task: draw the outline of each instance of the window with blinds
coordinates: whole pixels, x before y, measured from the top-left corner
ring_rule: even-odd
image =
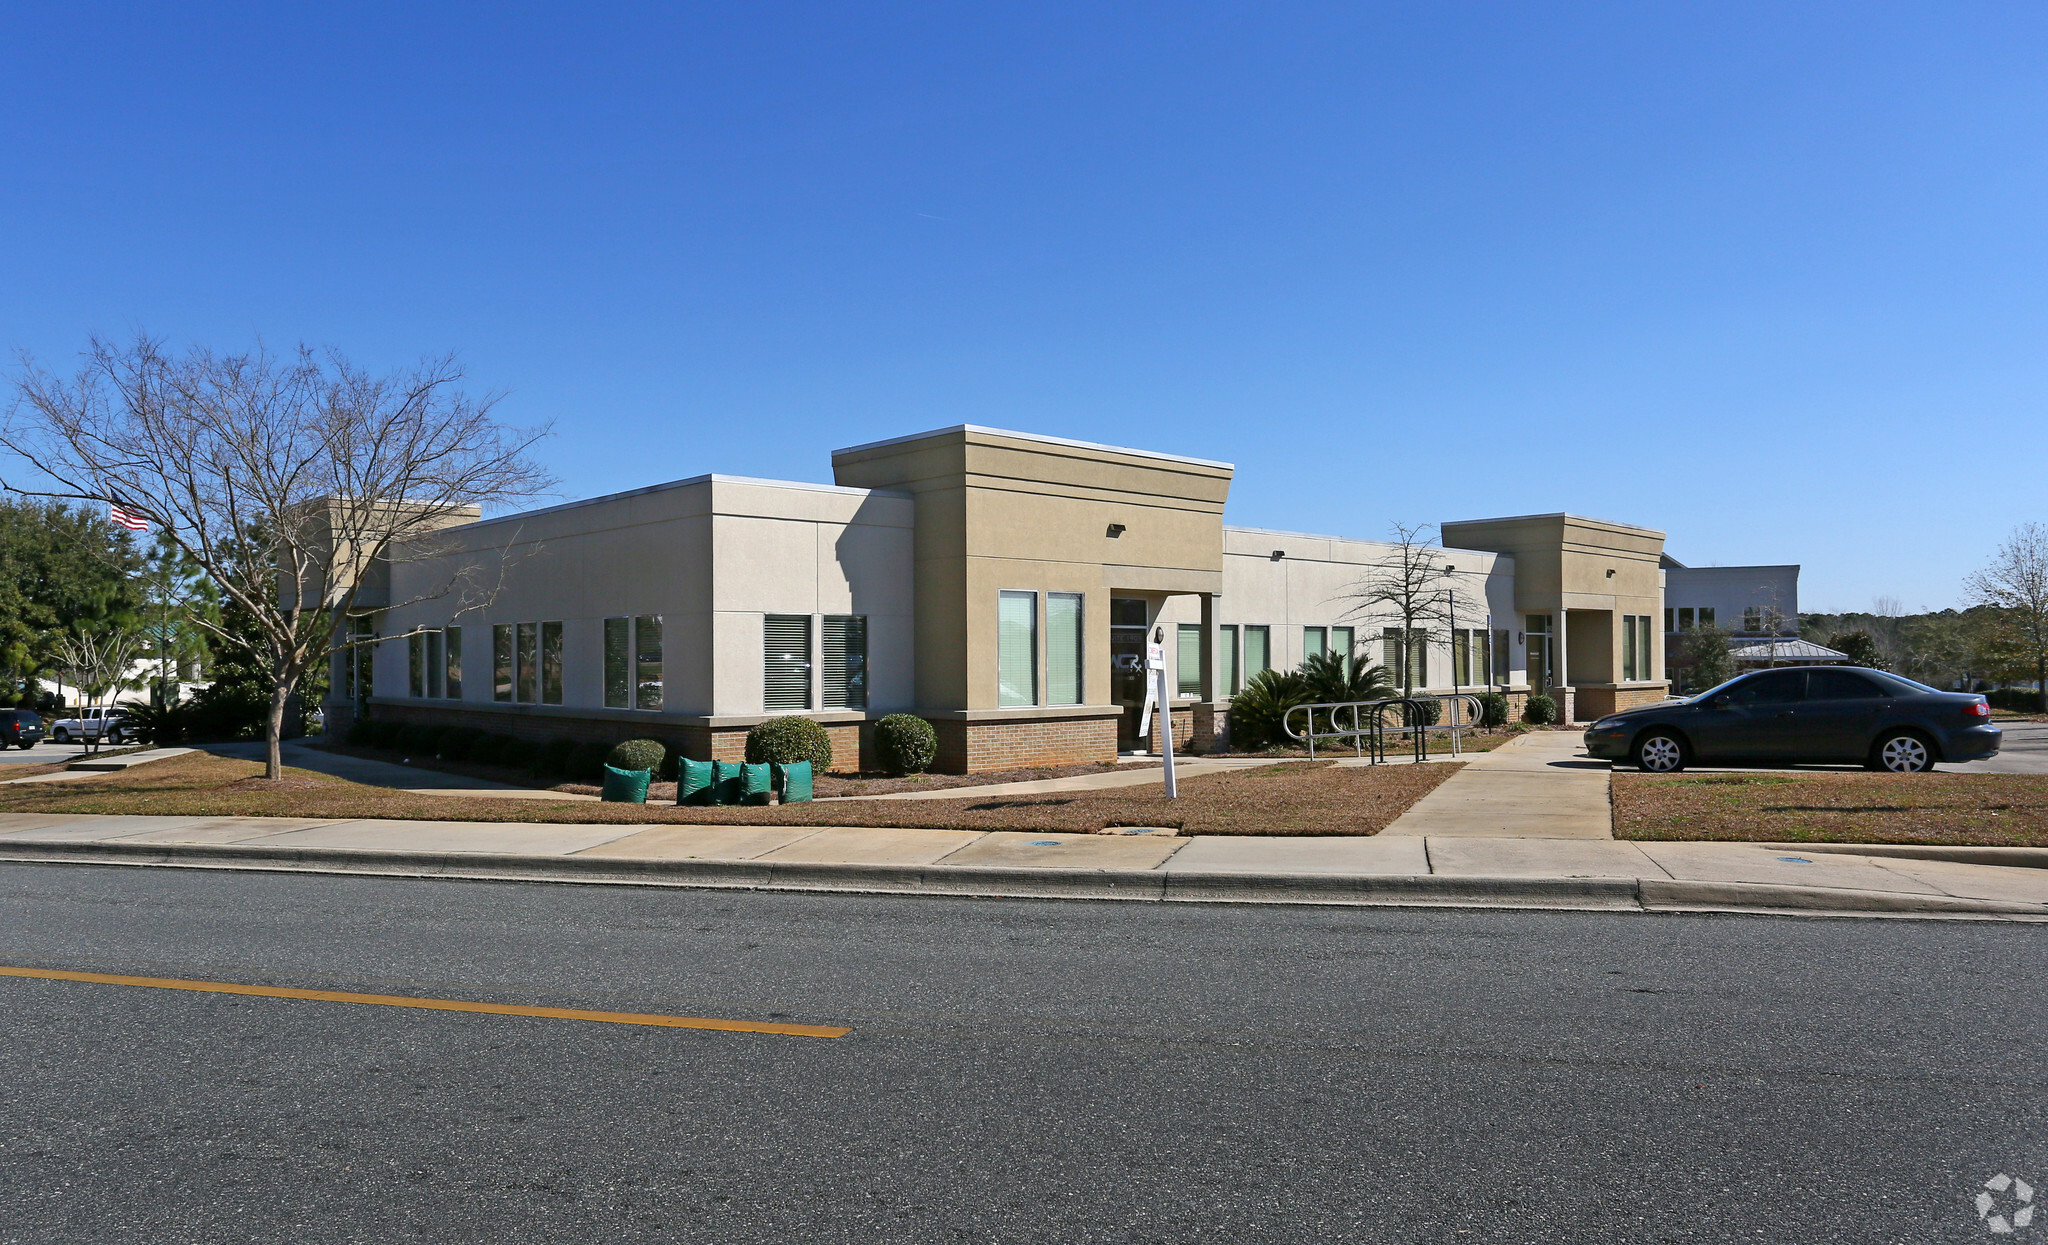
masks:
[[[764,708],[770,712],[807,710],[811,708],[811,644],[809,615],[764,614]]]
[[[1237,625],[1223,625],[1218,628],[1219,634],[1219,678],[1223,696],[1234,696],[1241,688],[1238,670],[1238,637],[1239,629]]]
[[[513,700],[514,628],[507,624],[497,624],[492,626],[493,648],[493,697],[495,701],[508,702]]]
[[[1028,591],[1003,591],[999,593],[998,640],[999,706],[1028,706],[1037,704],[1037,637],[1036,594]]]
[[[630,620],[624,616],[603,619],[603,704],[609,708],[630,708],[632,701]]]
[[[663,616],[635,616],[634,623],[635,660],[634,664],[635,706],[639,710],[660,711],[664,705]]]
[[[1263,625],[1246,625],[1243,631],[1243,672],[1246,680],[1271,668],[1269,627]]]
[[[1347,678],[1355,670],[1354,637],[1354,628],[1346,626],[1338,627],[1334,626],[1329,629],[1330,651],[1342,657]]]
[[[1202,691],[1202,629],[1199,625],[1179,624],[1177,631],[1176,672],[1177,695],[1181,698],[1199,698]]]
[[[540,622],[540,666],[541,702],[547,704],[563,704],[563,624],[557,620]]]
[[[1054,705],[1077,705],[1083,703],[1083,674],[1084,660],[1083,635],[1084,595],[1069,593],[1047,593],[1046,624],[1047,703]]]
[[[462,627],[451,627],[446,630],[445,651],[445,677],[444,694],[447,699],[462,700]]]
[[[867,620],[865,616],[828,616],[823,618],[823,708],[865,709],[868,703],[868,655]]]

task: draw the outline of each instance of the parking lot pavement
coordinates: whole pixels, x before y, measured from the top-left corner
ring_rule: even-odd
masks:
[[[11,747],[0,750],[0,764],[34,765],[67,762],[84,754],[86,749],[83,743],[57,744],[46,739],[33,747],[25,750]]]

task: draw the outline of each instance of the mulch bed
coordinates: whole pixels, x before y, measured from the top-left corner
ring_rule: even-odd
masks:
[[[1779,842],[1848,842],[1943,845],[2048,846],[2048,776],[2001,774],[1938,773],[1914,775],[1843,772],[1767,772],[1658,776],[1617,771],[1611,780],[1615,837],[1644,840],[1709,840]]]
[[[1048,832],[1091,832],[1118,826],[1167,827],[1188,833],[1242,835],[1359,835],[1376,833],[1460,767],[1456,763],[1335,769],[1329,762],[1292,762],[1186,779],[1178,801],[1167,801],[1155,786],[1017,796],[907,801],[825,801],[781,807],[706,808],[424,795],[367,786],[288,767],[289,786],[247,782],[261,774],[259,763],[193,754],[73,783],[0,787],[0,812],[369,818],[506,822],[883,826]]]
[[[1096,763],[1022,769],[961,775],[937,774],[894,776],[883,774],[827,774],[814,776],[814,797],[821,800],[853,796],[891,795],[1090,775],[1117,770],[1162,768],[1162,762],[1133,762],[1125,764]],[[648,797],[651,802],[675,801],[678,784],[671,782],[650,783]],[[598,796],[602,787],[590,784],[565,783],[549,789]]]

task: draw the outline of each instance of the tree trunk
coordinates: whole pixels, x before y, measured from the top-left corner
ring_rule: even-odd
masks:
[[[281,779],[281,735],[283,718],[291,690],[289,682],[281,676],[274,679],[270,705],[266,717],[266,752],[264,777],[269,780]]]

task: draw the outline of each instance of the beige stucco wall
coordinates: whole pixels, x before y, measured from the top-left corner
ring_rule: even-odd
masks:
[[[434,599],[392,606],[379,621],[382,635],[396,637],[415,627],[464,626],[464,703],[491,704],[489,625],[559,620],[564,626],[564,709],[602,709],[602,618],[654,614],[663,616],[664,718],[746,715],[762,713],[762,613],[868,614],[870,710],[906,708],[912,703],[911,562],[914,504],[908,496],[834,487],[712,476],[457,528],[442,535],[458,545],[442,557],[391,566],[394,603],[429,594],[458,565],[474,566],[482,600]],[[394,638],[382,643],[376,664],[376,695],[405,698],[409,693],[406,641]]]
[[[997,595],[1004,590],[1026,590],[1044,592],[1084,593],[1084,703],[1108,705],[1110,595],[1218,591],[1222,578],[1222,512],[1233,470],[1227,464],[966,426],[834,452],[834,478],[844,485],[910,491],[916,498],[917,699],[921,708],[941,713],[997,710]],[[1111,524],[1123,524],[1122,534],[1109,536]]]
[[[1258,625],[1269,626],[1274,669],[1293,670],[1305,658],[1303,627],[1352,626],[1364,660],[1381,662],[1380,629],[1398,625],[1398,620],[1358,612],[1348,594],[1396,547],[1380,542],[1229,526],[1223,530],[1224,554],[1223,592],[1216,604],[1216,624],[1239,626]],[[1514,606],[1515,558],[1489,552],[1453,549],[1441,551],[1443,563],[1457,568],[1450,580],[1459,600],[1458,626],[1475,629],[1492,629],[1509,631],[1510,682],[1520,683],[1524,664]],[[1168,663],[1177,662],[1172,627],[1200,622],[1199,599],[1192,597],[1168,597],[1159,619],[1169,625]],[[1453,667],[1448,634],[1432,645],[1428,666],[1433,689],[1449,690]],[[1212,682],[1218,698],[1227,697],[1228,689]]]

